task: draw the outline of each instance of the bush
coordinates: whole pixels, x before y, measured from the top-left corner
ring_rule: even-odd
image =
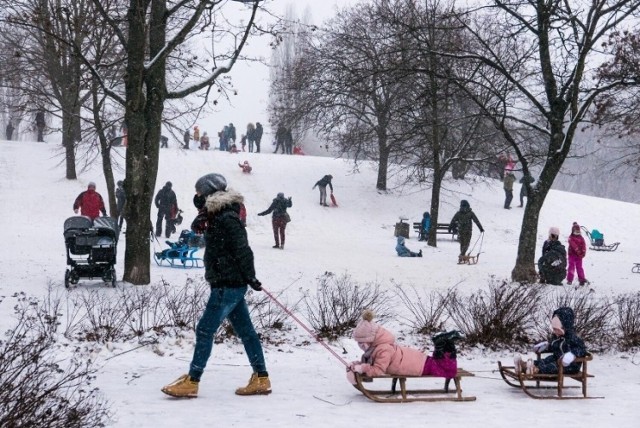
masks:
[[[536,329],[539,338],[547,338],[550,333],[550,322],[553,311],[561,307],[571,307],[575,315],[575,331],[585,342],[589,350],[596,351],[608,348],[615,339],[611,321],[614,317],[614,306],[608,299],[599,297],[585,289],[575,289],[568,287],[557,289],[548,294],[541,300],[542,304],[537,312]]]
[[[48,300],[46,306],[34,299],[27,298],[24,292],[13,296],[19,299],[14,311],[18,319],[17,326],[8,331],[5,340],[0,341],[0,427],[49,427],[53,428],[96,427],[103,427],[109,416],[106,402],[100,395],[97,389],[91,387],[94,372],[89,361],[82,361],[77,352],[67,360],[60,358],[60,352],[55,343],[55,337],[59,323],[59,301]]]
[[[436,291],[432,291],[418,290],[412,286],[407,289],[396,283],[394,291],[397,299],[403,303],[409,314],[409,317],[399,315],[414,332],[423,335],[429,335],[444,330],[446,321],[449,317],[446,311],[447,306],[449,306],[450,293],[443,295]]]
[[[492,280],[487,291],[481,290],[468,296],[463,296],[457,289],[452,291],[448,300],[448,313],[458,329],[465,333],[467,343],[471,345],[481,344],[495,349],[502,346],[529,343],[529,334],[534,324],[534,317],[540,293],[540,288],[523,285],[509,284],[505,281],[499,282]]]
[[[617,319],[616,325],[619,335],[619,345],[622,350],[628,350],[632,348],[640,346],[640,292],[636,293],[619,296],[615,301],[617,309]]]
[[[341,276],[337,276],[331,272],[327,272],[318,278],[318,284],[315,296],[305,295],[303,299],[310,324],[320,337],[333,340],[345,335],[355,327],[361,318],[362,313],[365,308],[373,311],[377,320],[383,320],[389,317],[390,300],[388,294],[380,289],[380,283],[368,283],[362,286],[355,283],[349,275],[345,273]]]

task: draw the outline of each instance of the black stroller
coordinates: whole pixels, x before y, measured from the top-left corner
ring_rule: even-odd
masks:
[[[68,267],[65,273],[65,287],[69,288],[70,284],[77,284],[80,278],[100,278],[106,283],[111,283],[112,287],[116,287],[116,273],[115,269],[118,233],[118,228],[116,219],[109,217],[99,217],[94,220],[84,216],[73,216],[64,221],[64,233]]]

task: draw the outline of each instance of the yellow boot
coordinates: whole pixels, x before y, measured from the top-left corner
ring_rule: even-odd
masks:
[[[253,373],[251,377],[247,386],[236,389],[235,393],[238,395],[266,395],[271,393],[271,384],[268,375],[260,376],[259,377],[257,373]]]
[[[172,383],[163,387],[161,391],[166,394],[174,397],[185,398],[197,398],[199,383],[190,379],[190,375],[183,375],[176,380]]]

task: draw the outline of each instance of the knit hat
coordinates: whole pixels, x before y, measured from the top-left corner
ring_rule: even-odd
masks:
[[[362,321],[360,321],[356,327],[353,332],[353,337],[355,341],[363,343],[370,343],[374,342],[379,327],[376,323],[372,321],[374,317],[374,313],[369,310],[365,310],[362,315]]]
[[[461,200],[460,204],[460,208],[470,208],[470,205],[468,201],[466,200]]]
[[[95,182],[89,182],[87,188],[91,188],[95,189],[96,187],[96,186]]]
[[[580,227],[578,223],[577,222],[573,222],[572,229],[572,233],[578,231],[576,232],[580,232]]]
[[[225,191],[227,186],[226,179],[220,174],[215,173],[211,173],[201,177],[197,181],[195,185],[195,190],[199,193],[204,196],[208,196],[218,191]]]
[[[284,199],[285,196],[284,193],[280,192],[277,195],[278,198]]]
[[[560,232],[558,227],[550,227],[549,231],[549,235],[555,235],[555,236],[559,237]]]

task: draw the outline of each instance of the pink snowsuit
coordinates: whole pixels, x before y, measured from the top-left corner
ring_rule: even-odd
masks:
[[[585,276],[582,264],[582,261],[586,253],[586,243],[581,234],[576,234],[572,233],[568,240],[568,255],[567,282],[571,283],[574,278],[574,272],[577,272],[578,279],[582,285],[582,283],[586,282]]]
[[[412,348],[401,346],[396,344],[393,334],[381,326],[379,326],[374,339],[370,346],[374,348],[369,359],[370,363],[362,363],[363,373],[368,376],[389,375],[396,375],[417,376],[430,375],[451,378],[455,377],[457,370],[457,363],[455,359],[451,359],[448,352],[443,359],[435,359],[431,356],[427,356],[422,352]]]

